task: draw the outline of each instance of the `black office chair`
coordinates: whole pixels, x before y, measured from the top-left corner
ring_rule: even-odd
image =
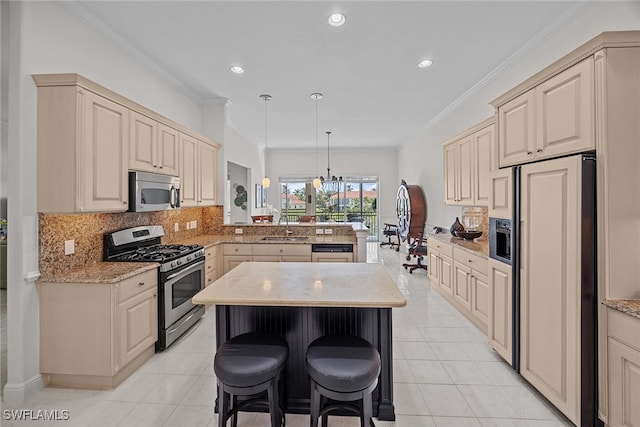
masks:
[[[397,225],[388,223],[384,223],[384,229],[382,230],[382,234],[387,237],[387,242],[381,242],[380,245],[381,247],[389,245],[388,246],[393,249],[395,247],[397,252],[399,251],[400,243],[400,239],[398,230]],[[392,241],[392,236],[395,236],[396,242]]]
[[[409,239],[408,253],[406,258],[408,262],[413,256],[417,261],[414,263],[403,263],[403,267],[411,273],[417,269],[422,269],[426,270],[428,269],[426,261],[422,258],[427,256],[427,239],[423,235],[415,237]]]

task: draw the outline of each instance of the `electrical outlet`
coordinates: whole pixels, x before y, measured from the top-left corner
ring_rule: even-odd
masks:
[[[235,230],[235,234],[243,234],[243,229],[241,228],[236,228]]]
[[[174,226],[174,232],[178,232],[179,230],[179,223],[175,223]]]
[[[316,228],[315,233],[317,235],[322,235],[324,234],[324,230],[320,228]]]
[[[185,229],[188,230],[190,229],[190,222],[186,222],[185,225]]]
[[[75,241],[73,240],[66,240],[64,244],[64,251],[65,255],[70,255],[75,253]]]
[[[324,234],[333,234],[333,229],[329,228],[325,228],[327,229],[324,229]]]
[[[192,220],[191,223],[191,228],[193,229],[197,228],[197,222],[196,220]]]

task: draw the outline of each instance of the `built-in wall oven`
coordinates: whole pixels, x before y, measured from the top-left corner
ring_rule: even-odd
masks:
[[[158,340],[156,344],[156,351],[161,351],[170,345],[201,318],[205,310],[204,306],[193,304],[190,299],[204,287],[205,268],[204,249],[199,245],[160,245],[161,237],[165,234],[161,225],[152,225],[130,228],[104,234],[104,261],[155,262],[159,264],[158,283]]]

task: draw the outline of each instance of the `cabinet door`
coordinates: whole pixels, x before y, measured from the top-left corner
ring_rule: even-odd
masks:
[[[451,296],[453,296],[454,277],[453,264],[452,258],[440,254],[440,287],[442,291]]]
[[[482,325],[484,325],[484,331],[485,333],[488,321],[488,277],[472,269],[472,271],[470,286],[471,292],[471,313],[475,318],[479,320]]]
[[[179,132],[176,130],[160,123],[158,127],[158,156],[157,163],[159,172],[168,175],[179,176],[179,150],[180,146],[179,141]]]
[[[474,192],[474,177],[476,173],[474,156],[475,152],[474,147],[474,139],[470,136],[463,139],[458,142],[458,204],[469,206],[474,204],[475,197]]]
[[[353,253],[312,253],[312,262],[353,262]]]
[[[432,287],[440,287],[440,264],[439,253],[433,250],[429,246],[428,264],[429,268],[428,269],[428,274]]]
[[[473,182],[474,186],[473,193],[474,197],[474,201],[473,205],[478,206],[488,206],[491,192],[491,179],[490,174],[492,170],[492,157],[494,142],[494,126],[492,125],[477,132],[472,135],[474,142],[473,146],[474,150],[474,178]]]
[[[513,215],[513,206],[512,202],[513,198],[513,173],[511,168],[501,169],[491,172],[490,177],[490,193],[488,215],[492,217],[508,219],[512,219]]]
[[[157,341],[157,334],[158,322],[157,311],[158,307],[157,296],[157,289],[154,288],[139,294],[123,302],[118,305],[119,339],[120,350],[119,353],[119,360],[121,369],[127,364]]]
[[[640,425],[640,390],[640,351],[632,348],[612,338],[608,338],[608,362],[609,370],[608,374],[609,382],[609,399],[610,404],[608,422],[610,427],[635,426]]]
[[[460,304],[469,312],[471,311],[471,293],[470,289],[471,275],[471,269],[467,266],[460,263],[454,260],[453,266],[454,272],[454,281],[453,296],[456,302]]]
[[[512,315],[512,287],[511,266],[490,258],[488,261],[489,270],[488,275],[488,308],[487,333],[490,345],[495,349],[498,354],[510,364],[512,363],[512,328],[513,324]]]
[[[225,274],[243,262],[249,262],[253,260],[252,256],[246,255],[225,255],[223,258],[223,270]]]
[[[503,105],[498,108],[499,148],[499,163],[500,167],[521,164],[533,160],[534,156],[533,150],[535,145],[534,98],[534,90],[530,90]]]
[[[197,140],[186,135],[180,133],[180,149],[181,153],[180,157],[181,199],[181,207],[197,206],[198,202],[198,190],[197,186],[198,180],[198,166],[197,162],[198,146]]]
[[[198,204],[201,206],[208,206],[215,205],[216,201],[216,189],[217,157],[217,149],[214,147],[204,142],[199,141],[198,146],[199,180],[199,193]]]
[[[553,157],[595,149],[594,124],[595,105],[594,96],[594,61],[592,56],[537,86],[535,94],[536,116],[536,153],[538,159]]]
[[[78,211],[126,211],[128,207],[127,153],[129,130],[129,110],[122,106],[88,91],[84,91],[84,100],[83,117],[84,129],[80,150],[78,170],[82,171],[78,178]]]
[[[131,110],[130,115],[130,131],[129,154],[129,168],[132,169],[153,172],[157,172],[157,155],[158,123],[154,120]]]
[[[443,150],[444,156],[444,200],[445,204],[457,204],[458,202],[457,176],[458,154],[458,146],[457,141],[446,145]]]
[[[522,166],[521,172],[521,233],[522,237],[521,248],[522,262],[521,273],[521,353],[520,358],[521,374],[575,424],[580,425],[579,414],[580,336],[579,311],[580,299],[580,270],[579,265],[580,243],[580,200],[581,156],[574,156]]]

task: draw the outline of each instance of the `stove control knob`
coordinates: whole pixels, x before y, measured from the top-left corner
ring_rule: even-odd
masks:
[[[170,268],[175,268],[176,264],[176,262],[171,262],[170,266],[172,267]]]
[[[179,260],[175,262],[178,264],[176,265],[180,265],[183,263],[181,262],[183,261]]]
[[[188,261],[186,262],[191,261],[191,256],[187,256],[186,259]]]

